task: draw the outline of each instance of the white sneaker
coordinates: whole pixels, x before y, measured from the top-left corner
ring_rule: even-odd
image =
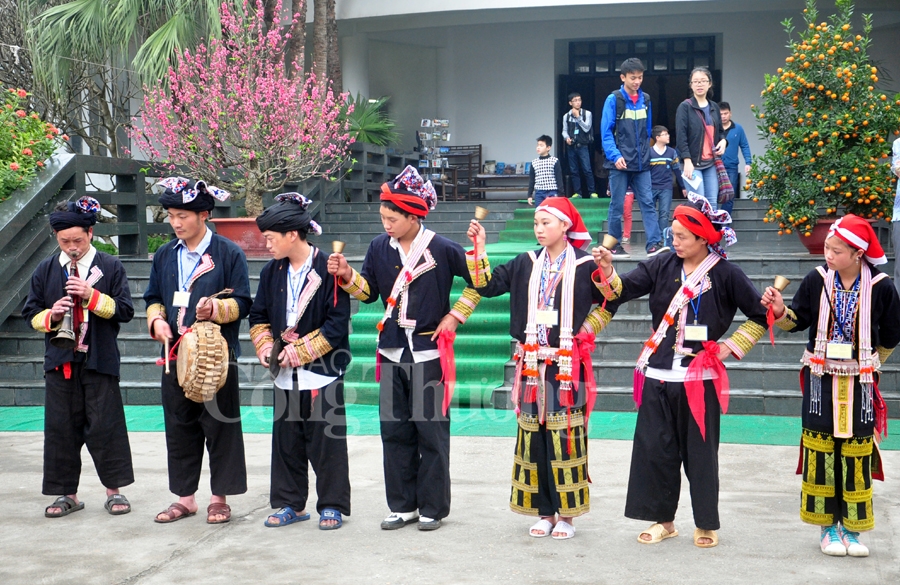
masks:
[[[841,534],[841,530],[837,524],[825,527],[824,525],[821,529],[820,546],[823,553],[830,556],[847,556],[847,549],[842,541]]]
[[[846,530],[842,525],[841,530],[841,540],[846,549],[847,554],[854,557],[866,557],[870,554],[868,548],[858,540],[859,533]]]

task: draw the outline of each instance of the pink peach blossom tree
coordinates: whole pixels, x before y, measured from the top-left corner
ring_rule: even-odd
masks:
[[[246,0],[239,15],[224,2],[221,6],[222,39],[211,39],[182,54],[168,69],[168,86],[146,87],[141,120],[135,119],[130,133],[136,146],[153,160],[172,168],[177,167],[237,193],[243,192],[248,216],[254,217],[262,212],[262,194],[281,188],[287,182],[297,182],[316,177],[334,177],[349,158],[349,147],[353,140],[350,131],[348,95],[334,92],[329,81],[302,72],[303,54],[295,54],[292,61],[285,64],[285,52],[294,29],[304,25],[299,16],[305,13],[304,0],[288,26],[280,27],[281,0],[276,1],[274,24],[267,21],[263,0]]]

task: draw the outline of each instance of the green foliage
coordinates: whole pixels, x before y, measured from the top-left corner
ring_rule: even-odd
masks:
[[[395,131],[396,123],[385,114],[384,107],[390,97],[384,97],[372,102],[358,94],[355,99],[351,96],[348,100],[348,107],[352,106],[352,111],[349,115],[350,121],[350,135],[358,142],[363,142],[375,145],[384,146],[400,141],[400,134]]]
[[[160,234],[158,235],[152,235],[148,236],[148,252],[152,254],[156,252],[159,248],[166,244],[171,238],[171,236],[166,234]]]
[[[118,248],[114,245],[99,241],[94,240],[92,244],[97,250],[111,255],[118,255]]]
[[[35,112],[25,112],[24,105],[28,95],[24,90],[9,89],[2,94],[2,106],[0,106],[0,201],[5,200],[9,194],[29,181],[43,166],[60,144],[57,128],[51,124],[43,122]],[[67,139],[64,134],[62,138]]]
[[[863,15],[863,31],[854,33],[851,20],[853,9],[851,0],[836,0],[837,13],[819,23],[815,0],[807,0],[804,16],[805,24],[796,37],[790,19],[784,21],[790,54],[775,75],[766,75],[761,107],[752,106],[760,136],[768,144],[765,154],[755,159],[747,181],[757,197],[769,200],[770,209],[764,221],[778,223],[784,233],[799,232],[808,236],[823,207],[827,216],[836,216],[839,210],[872,219],[890,218],[896,179],[883,159],[890,154],[892,134],[897,134],[900,127],[900,93],[892,98],[877,90],[878,71],[868,56],[872,26],[871,15]]]

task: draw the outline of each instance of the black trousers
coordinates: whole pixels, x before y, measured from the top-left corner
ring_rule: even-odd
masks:
[[[274,387],[274,412],[272,438],[270,505],[274,508],[291,507],[298,513],[306,507],[309,492],[308,469],[310,463],[316,475],[317,510],[320,514],[324,508],[337,509],[343,515],[350,515],[350,489],[347,443],[347,429],[343,390],[342,376],[320,391],[313,402],[311,391],[291,391]]]
[[[116,489],[132,484],[134,479],[131,453],[119,383],[116,377],[84,369],[81,363],[72,363],[71,378],[66,381],[62,369],[45,372],[45,386],[44,457],[42,494],[47,495],[77,494],[82,464],[81,449],[86,444],[101,482],[107,489]]]
[[[720,529],[718,509],[718,450],[720,434],[720,407],[712,381],[705,381],[705,412],[706,438],[705,442],[690,410],[683,383],[669,383],[647,378],[644,385],[642,404],[638,411],[627,494],[625,517],[655,522],[669,522],[674,520],[680,493],[682,464],[689,482],[695,527],[710,530]]]
[[[450,513],[451,485],[449,466],[450,436],[450,416],[443,416],[441,410],[443,398],[442,370],[439,359],[414,364],[411,352],[407,349],[403,353],[400,362],[396,363],[381,356],[382,366],[380,385],[380,414],[386,494],[390,511],[397,513],[414,512],[417,508],[421,515],[436,519],[444,518]]]
[[[169,487],[172,492],[180,497],[192,496],[198,489],[203,459],[204,443],[209,453],[211,494],[219,496],[242,494],[247,491],[247,478],[240,412],[238,371],[236,362],[229,364],[227,381],[210,402],[197,403],[186,398],[182,389],[178,384],[176,369],[172,368],[171,373],[162,375],[162,397],[168,458]]]

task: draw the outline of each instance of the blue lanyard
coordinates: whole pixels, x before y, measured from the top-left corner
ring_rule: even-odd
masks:
[[[302,283],[306,272],[305,267],[302,267],[299,273],[295,277],[291,277],[290,273],[288,273],[288,279],[290,299],[291,303],[289,312],[294,313],[296,309],[297,302],[302,289]],[[296,279],[297,286],[294,285]]]
[[[847,326],[850,325],[849,336],[849,341],[853,342],[853,330],[852,325],[857,312],[857,305],[860,282],[860,276],[857,277],[851,289],[847,290],[844,289],[838,273],[835,274],[834,301],[832,305],[832,309],[835,323],[839,331],[833,333],[833,338],[839,333],[842,343],[847,341],[848,333]]]
[[[186,247],[182,247],[179,251],[178,261],[179,263],[179,271],[180,289],[183,291],[187,291],[187,286],[191,279],[194,273],[199,266],[203,259],[201,254],[201,257],[194,266],[187,278],[182,280],[183,271],[182,260],[182,253]]]
[[[698,288],[698,292],[695,298],[688,299],[694,312],[694,325],[697,325],[698,321],[699,312],[702,295],[702,280]],[[682,268],[682,283],[685,283],[687,278],[685,273]]]
[[[545,266],[544,270],[542,270],[540,298],[542,308],[552,307],[554,297],[556,288],[559,281],[562,276],[562,267],[566,254],[567,250],[564,250],[552,264],[550,265],[549,254],[545,257],[545,263],[550,266]],[[555,275],[550,277],[551,269],[556,269]]]

